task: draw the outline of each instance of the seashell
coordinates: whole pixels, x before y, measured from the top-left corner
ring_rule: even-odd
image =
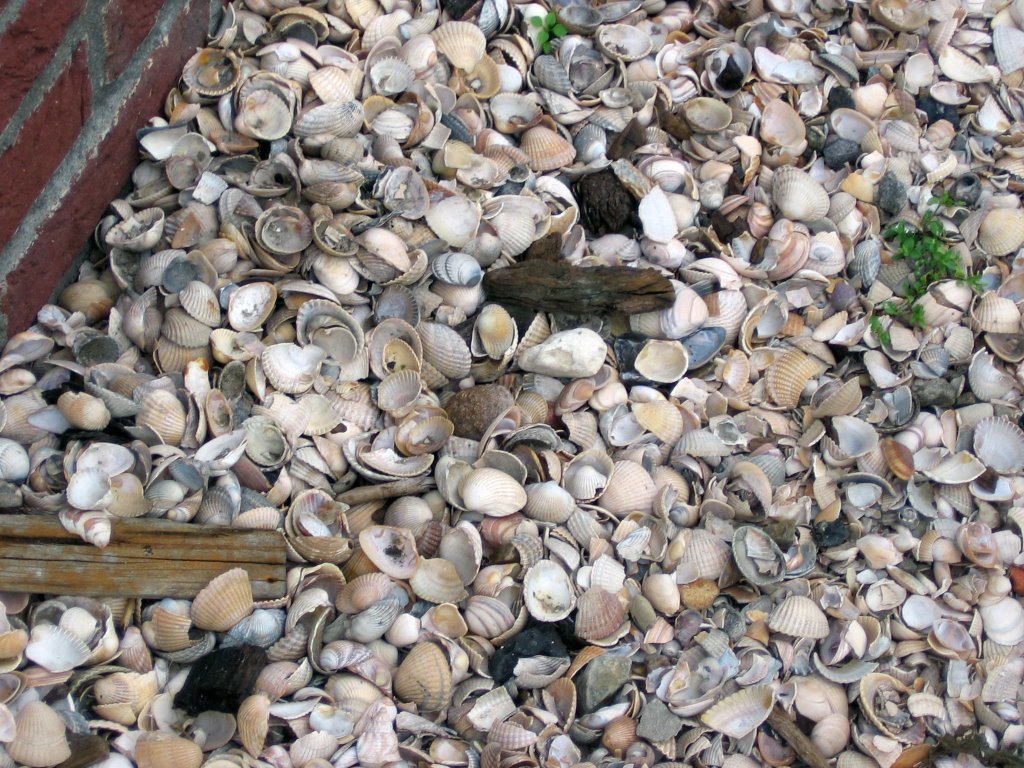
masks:
[[[772,178],[772,200],[781,216],[796,221],[813,221],[825,217],[829,212],[830,202],[827,194],[821,185],[805,172],[790,166],[784,166],[776,170]]]
[[[805,637],[815,639],[821,639],[827,637],[829,633],[828,621],[823,611],[809,598],[797,595],[791,595],[783,600],[771,613],[768,620],[769,629],[795,637]]]
[[[550,560],[540,560],[527,570],[523,584],[523,597],[525,605],[531,616],[541,622],[556,622],[565,619],[576,606],[576,598],[568,575],[562,567]]]
[[[85,393],[69,392],[64,393],[58,398],[57,405],[58,409],[72,427],[85,430],[98,431],[105,429],[111,418],[111,414],[102,400]]]
[[[1008,75],[1024,67],[1024,32],[1014,27],[1002,25],[992,28],[992,46],[999,68],[1003,75]]]
[[[542,126],[535,126],[526,130],[523,134],[520,141],[520,148],[529,158],[529,166],[533,171],[541,172],[559,169],[572,163],[576,155],[576,151],[572,143],[563,138],[557,133],[549,128]]]
[[[728,127],[733,121],[732,109],[725,102],[707,97],[699,97],[686,101],[682,107],[683,117],[694,132],[709,134],[721,131]]]
[[[767,370],[764,378],[766,391],[773,401],[786,408],[795,408],[799,403],[805,386],[818,371],[818,367],[809,357],[799,350],[791,349],[778,358]]]
[[[198,768],[203,762],[203,754],[199,745],[188,739],[163,731],[144,732],[136,741],[134,756],[139,768]]]
[[[771,145],[783,148],[795,154],[801,152],[801,146],[806,146],[806,128],[800,115],[784,100],[777,98],[765,105],[761,117],[760,136],[763,141]]]
[[[453,379],[461,379],[468,375],[472,362],[471,354],[468,345],[452,328],[439,323],[421,322],[417,329],[418,334],[422,342],[423,360],[433,366],[443,375]]]
[[[618,61],[627,63],[639,60],[648,55],[652,49],[652,39],[640,29],[626,24],[606,24],[599,27],[595,36],[595,41],[598,49],[607,56]]]
[[[226,632],[251,613],[253,606],[252,592],[248,574],[244,568],[234,568],[216,577],[196,595],[191,607],[191,617],[196,628],[222,632]]]
[[[410,530],[380,525],[367,527],[359,535],[359,543],[362,551],[378,569],[394,579],[407,579],[413,575],[418,567],[419,563],[415,539]]]
[[[708,78],[712,90],[719,96],[726,99],[730,98],[740,91],[750,75],[753,64],[752,57],[747,49],[737,44],[731,43],[724,43],[704,59],[704,70]]]
[[[269,317],[273,310],[277,297],[277,290],[273,284],[266,282],[253,282],[240,287],[231,294],[229,301],[227,313],[228,324],[235,330],[241,332],[254,331],[260,328]]]
[[[978,243],[985,252],[992,256],[1004,256],[1017,250],[1024,241],[1024,210],[1013,208],[994,208],[982,220],[978,233]]]
[[[452,285],[467,286],[476,286],[482,279],[482,271],[478,261],[468,254],[456,252],[449,252],[436,257],[431,263],[431,271],[437,279]]]
[[[480,468],[472,471],[463,478],[459,485],[459,494],[467,510],[495,517],[509,516],[523,508],[527,501],[527,494],[521,484],[501,470],[489,468]]]
[[[773,689],[766,684],[743,689],[725,697],[701,715],[701,721],[710,728],[734,739],[742,739],[757,729],[770,716],[775,698]]]
[[[448,59],[454,67],[467,71],[473,70],[484,56],[486,49],[486,39],[479,27],[472,23],[460,21],[449,21],[437,27],[431,34],[435,42],[438,51]]]
[[[221,321],[221,312],[216,296],[211,288],[202,281],[194,280],[187,284],[178,294],[178,299],[183,309],[194,319],[212,328],[219,326]]]
[[[467,600],[464,610],[465,622],[469,631],[484,638],[491,639],[500,637],[509,631],[516,622],[516,618],[505,604],[497,598],[483,595],[474,595]]]
[[[295,394],[307,391],[312,385],[326,356],[325,352],[317,346],[302,347],[288,342],[266,346],[261,354],[260,361],[268,382],[277,390],[289,394]]]
[[[186,413],[184,407],[175,395],[165,390],[151,390],[139,399],[139,404],[142,408],[141,412],[136,416],[136,424],[140,427],[147,427],[153,431],[161,441],[170,445],[179,445],[184,435],[186,427]]]
[[[737,566],[743,575],[752,583],[758,586],[765,586],[781,581],[786,575],[786,557],[772,539],[760,529],[752,526],[743,526],[736,529],[733,538],[733,555]]]
[[[576,502],[572,495],[553,481],[530,484],[526,489],[527,499],[522,511],[530,518],[538,521],[558,524],[565,523],[576,509]]]
[[[59,715],[43,702],[38,700],[26,703],[14,718],[15,736],[5,746],[10,759],[18,763],[36,768],[49,768],[70,759],[71,752],[66,733],[66,728]]]
[[[416,704],[422,712],[441,711],[448,706],[452,688],[452,674],[446,655],[440,647],[432,643],[421,643],[413,647],[397,669],[393,682],[395,695],[398,700]]]
[[[269,729],[270,708],[271,704],[270,699],[264,693],[256,693],[243,700],[238,710],[237,718],[238,737],[243,747],[251,756],[256,757],[262,752]]]
[[[429,560],[421,558],[416,571],[409,580],[410,586],[418,598],[435,604],[459,602],[465,598],[467,594],[455,566],[447,560],[439,558]]]
[[[624,608],[616,595],[598,587],[591,587],[582,594],[577,602],[575,632],[578,637],[591,642],[604,640],[616,632],[625,619],[626,614]]]
[[[1024,431],[1008,419],[999,417],[988,417],[975,425],[973,433],[973,448],[975,456],[993,471],[1008,474],[1018,474],[1024,467]]]

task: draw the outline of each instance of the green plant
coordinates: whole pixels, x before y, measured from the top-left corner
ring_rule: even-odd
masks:
[[[563,38],[568,32],[567,28],[557,20],[556,12],[551,11],[543,16],[534,16],[530,18],[531,24],[536,27],[540,28],[537,37],[538,43],[545,54],[550,54],[552,50],[551,43],[552,37]]]
[[[956,253],[946,245],[944,238],[945,231],[941,220],[930,210],[922,214],[920,226],[914,226],[905,221],[899,221],[888,228],[883,235],[893,249],[893,258],[906,261],[909,268],[904,301],[888,300],[880,307],[886,315],[904,320],[912,325],[923,329],[925,325],[924,307],[917,301],[927,293],[929,286],[938,281],[954,279],[968,286],[976,292],[982,289],[979,275],[968,274],[961,264]],[[869,322],[872,330],[883,344],[889,343],[889,333],[876,315]],[[947,191],[943,191],[942,197],[932,198],[931,202],[951,207],[962,204],[951,197]]]

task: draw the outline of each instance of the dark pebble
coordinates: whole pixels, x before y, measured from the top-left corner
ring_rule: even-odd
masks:
[[[827,102],[829,112],[842,108],[856,109],[852,90],[845,87],[833,87],[829,92]]]
[[[843,520],[817,523],[812,527],[812,535],[815,541],[820,548],[826,548],[836,546],[846,541],[849,537],[850,530],[847,522]]]
[[[499,385],[489,384],[468,388],[455,393],[445,404],[445,409],[454,426],[455,436],[479,440],[493,421],[515,403],[509,390]]]
[[[954,128],[959,128],[959,116],[955,106],[941,103],[929,95],[922,95],[917,100],[917,107],[925,113],[929,125],[942,119],[947,120],[953,124]]]
[[[907,204],[907,187],[891,173],[885,173],[879,183],[877,197],[877,204],[880,209],[891,216],[897,215]]]
[[[249,695],[260,673],[267,663],[267,657],[264,650],[255,646],[246,645],[218,649],[201,658],[193,664],[182,688],[175,697],[174,706],[192,715],[210,710],[235,714],[244,699]]]
[[[921,408],[933,407],[948,408],[954,405],[957,400],[957,389],[952,382],[941,379],[916,379],[911,387],[918,401]]]
[[[838,137],[825,144],[822,151],[823,159],[827,167],[833,170],[840,170],[849,163],[854,163],[861,154],[861,148],[858,143],[848,139]]]
[[[584,227],[595,236],[623,232],[631,222],[636,206],[636,201],[611,170],[607,169],[596,173],[585,176],[576,183],[574,190],[579,203],[581,217]]]
[[[489,663],[489,670],[496,683],[503,684],[513,676],[515,667],[519,659],[537,656],[568,657],[569,653],[556,628],[550,624],[543,624],[529,627],[496,650]]]

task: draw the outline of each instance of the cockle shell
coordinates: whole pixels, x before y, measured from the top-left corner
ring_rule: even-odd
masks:
[[[241,568],[236,568],[227,571],[214,579],[202,590],[196,596],[192,604],[191,613],[194,624],[198,628],[222,632],[226,632],[252,611],[253,605],[252,589],[247,571]]]
[[[1004,256],[1017,250],[1024,241],[1024,210],[1016,208],[997,208],[990,211],[983,219],[978,232],[978,243],[986,253],[992,256]]]
[[[202,751],[198,744],[188,739],[163,731],[146,732],[139,738],[135,747],[135,758],[139,768],[199,768],[203,761]]]
[[[47,768],[57,765],[71,757],[71,750],[67,739],[65,725],[59,716],[46,704],[41,701],[33,701],[26,704],[15,718],[15,737],[6,745],[6,752],[13,761],[35,768]]]
[[[1018,474],[1024,467],[1024,431],[1006,418],[992,417],[981,420],[974,428],[973,447],[975,455],[993,471],[1009,474]]]
[[[768,621],[769,627],[774,630],[795,637],[805,637],[816,639],[827,637],[829,630],[828,620],[823,611],[809,598],[796,595],[791,595],[783,600],[772,612]]]
[[[829,197],[821,185],[805,172],[789,166],[784,166],[776,170],[772,178],[772,199],[778,210],[780,216],[797,221],[813,221],[825,217],[829,211]]]
[[[761,685],[743,689],[724,698],[701,715],[701,721],[710,728],[735,739],[742,739],[761,725],[768,717],[774,704],[775,696],[771,686]]]
[[[452,684],[451,668],[444,652],[440,647],[432,643],[422,643],[413,647],[399,666],[394,676],[394,687],[395,695],[398,700],[414,703],[424,712],[438,711],[445,708],[449,703]]]

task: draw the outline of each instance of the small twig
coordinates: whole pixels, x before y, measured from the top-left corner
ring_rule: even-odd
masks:
[[[376,485],[354,488],[337,496],[337,501],[351,505],[359,504],[406,495],[416,494],[424,491],[433,486],[433,481],[431,477],[417,477]]]
[[[811,768],[829,768],[829,761],[818,748],[800,729],[795,721],[791,719],[780,707],[775,706],[766,721],[786,743],[796,752],[797,756]]]

